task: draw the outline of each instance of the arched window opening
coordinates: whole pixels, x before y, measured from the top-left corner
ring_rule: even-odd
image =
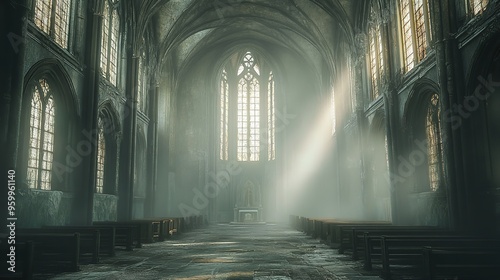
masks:
[[[141,54],[139,57],[138,75],[137,88],[138,86],[137,107],[139,111],[146,112],[147,110],[147,102],[146,95],[147,97],[146,91],[147,89],[146,84],[147,86],[146,80],[147,82],[146,69],[146,54],[145,50],[141,50]],[[144,43],[144,39],[143,42],[143,47],[145,47]]]
[[[258,161],[260,154],[260,84],[258,79],[259,73],[259,69],[255,62],[253,57],[250,52],[247,52],[241,65],[238,70],[238,77],[239,81],[238,86],[238,135],[237,157],[238,161]]]
[[[375,1],[374,0],[370,10],[369,31],[369,62],[370,66],[371,86],[371,100],[377,99],[380,94],[380,89],[381,81],[383,77],[384,63],[384,53],[382,37],[381,23],[380,16],[380,12]]]
[[[276,131],[275,120],[276,116],[275,109],[275,77],[272,71],[266,72],[263,76],[261,67],[251,52],[246,51],[239,64],[229,68],[227,67],[222,70],[219,83],[219,115],[220,119],[219,126],[220,131],[219,140],[219,158],[224,161],[232,157],[239,161],[258,161],[262,159],[261,154],[267,152],[267,160],[274,160],[276,156],[276,144],[275,135]],[[231,141],[235,142],[235,155],[231,156]],[[227,72],[227,69],[237,69],[236,73]],[[236,116],[234,120],[229,116]]]
[[[38,0],[35,2],[34,17],[34,23],[39,29],[53,38],[58,45],[64,48],[68,48],[69,26],[70,16],[71,0]]]
[[[404,67],[405,71],[410,71],[418,63],[424,59],[427,54],[427,50],[430,45],[431,37],[431,30],[430,9],[428,0],[400,0],[401,25],[402,33],[403,57]]]
[[[44,79],[37,80],[33,87],[32,93],[30,115],[30,132],[28,158],[27,173],[26,177],[30,188],[49,190],[51,189],[52,170],[54,147],[54,132],[56,111],[54,99],[48,82]]]
[[[228,123],[229,119],[228,116],[229,110],[229,106],[228,79],[226,70],[224,69],[222,72],[222,76],[220,82],[220,141],[220,160],[228,160]]]
[[[105,1],[103,12],[102,30],[101,41],[101,53],[100,62],[101,72],[104,77],[111,83],[116,86],[117,82],[118,62],[118,54],[119,32],[119,27],[120,23],[117,9],[112,7],[108,1]]]
[[[268,105],[267,103],[268,109],[268,160],[274,160],[276,156],[276,145],[275,134],[276,130],[275,123],[275,85],[274,76],[271,70],[269,77],[268,86]]]
[[[97,159],[97,176],[96,193],[103,193],[104,187],[104,172],[106,153],[106,141],[104,133],[104,127],[102,117],[99,117],[98,124],[98,128]]]
[[[440,109],[439,98],[437,94],[433,94],[430,100],[426,116],[426,133],[428,158],[429,176],[430,189],[435,192],[439,187],[443,164],[442,147],[442,141],[440,131]]]

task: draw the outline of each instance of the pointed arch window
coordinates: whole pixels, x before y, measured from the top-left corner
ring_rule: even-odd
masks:
[[[97,174],[96,193],[103,193],[104,185],[104,169],[105,165],[106,147],[106,141],[104,133],[104,127],[102,117],[99,117],[98,122],[98,132],[97,155]]]
[[[37,80],[33,86],[30,113],[30,124],[27,172],[27,179],[28,183],[31,188],[49,190],[51,189],[52,169],[54,154],[54,132],[56,111],[54,99],[48,82],[44,79]]]
[[[47,34],[60,46],[64,48],[68,47],[69,28],[70,16],[71,0],[36,0],[34,10],[34,23],[40,30]]]
[[[383,75],[384,65],[384,51],[383,47],[381,23],[380,14],[380,10],[377,5],[375,0],[374,2],[373,0],[370,12],[369,31],[369,59],[371,83],[371,100],[375,100],[380,94],[380,87]]]
[[[138,75],[137,88],[138,86],[137,106],[140,111],[145,112],[147,111],[146,104],[147,104],[146,93],[146,76],[146,54],[144,50],[143,51],[142,49],[141,54],[139,57]],[[144,45],[144,39],[143,41],[143,47]]]
[[[430,189],[435,192],[439,187],[441,175],[443,168],[442,142],[440,128],[440,109],[439,98],[438,94],[434,93],[431,97],[427,110],[426,119],[425,118],[426,126],[427,149],[428,155],[429,177]]]
[[[263,76],[262,69],[251,52],[246,51],[239,64],[234,67],[235,73],[228,72],[226,66],[221,73],[219,88],[219,114],[220,120],[219,157],[222,161],[230,159],[231,141],[235,140],[235,156],[238,161],[258,161],[266,157],[260,153],[267,151],[267,160],[274,160],[276,156],[275,95],[276,88],[274,75],[272,71],[267,72]]]
[[[260,86],[259,79],[260,73],[259,68],[255,63],[254,59],[250,52],[246,52],[243,62],[239,67],[238,72],[238,108],[237,112],[238,118],[237,128],[238,133],[237,158],[240,161],[258,161],[260,157]]]
[[[103,14],[101,37],[101,49],[100,66],[102,75],[111,83],[116,86],[117,82],[118,62],[118,54],[119,32],[120,21],[117,9],[117,5],[111,5],[110,1],[105,0]]]
[[[414,68],[415,65],[424,59],[427,54],[431,39],[431,22],[429,2],[428,0],[400,0],[401,26],[402,40],[403,58],[404,70],[409,71]]]

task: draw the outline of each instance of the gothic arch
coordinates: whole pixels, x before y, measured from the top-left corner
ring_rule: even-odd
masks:
[[[422,116],[425,106],[433,93],[437,93],[441,99],[442,98],[440,92],[439,86],[433,81],[429,79],[425,78],[421,78],[415,82],[409,93],[406,103],[404,104],[404,108],[402,122],[402,126],[407,129],[407,134],[411,138],[415,136],[414,133],[417,128],[415,127],[416,121]]]
[[[118,181],[119,163],[121,132],[120,122],[118,120],[118,115],[111,101],[107,101],[99,106],[99,117],[103,122],[103,131],[105,142],[105,147],[104,184],[103,194],[118,194]]]
[[[33,81],[34,78],[45,77],[51,80],[58,91],[64,92],[64,94],[60,94],[58,102],[61,102],[68,112],[76,112],[73,117],[78,118],[81,116],[80,108],[74,85],[69,75],[62,64],[56,59],[50,58],[41,60],[34,64],[26,74],[24,80],[24,92],[25,94],[29,83]],[[24,94],[24,101],[31,98]]]
[[[54,122],[54,136],[53,143],[54,147],[74,147],[75,142],[78,138],[77,132],[80,128],[78,124],[80,119],[79,108],[74,87],[72,81],[62,65],[57,59],[44,59],[34,64],[24,77],[22,114],[20,134],[19,152],[19,166],[21,170],[26,170],[28,165],[29,149],[24,149],[30,145],[29,141],[30,137],[30,124],[31,100],[33,96],[33,88],[36,82],[41,79],[46,80],[50,87],[50,93],[55,103],[56,110],[56,114]],[[66,176],[70,173],[67,165],[66,155],[67,151],[64,149],[54,149],[52,162],[60,165],[52,167],[52,171],[51,190],[71,191],[69,186],[74,185],[69,181],[75,176]],[[26,180],[25,174],[22,172],[20,177],[24,180]]]
[[[444,183],[443,176],[444,176],[442,138],[441,120],[443,117],[441,113],[441,98],[447,98],[441,96],[438,85],[429,79],[420,79],[415,83],[410,91],[409,96],[405,104],[405,108],[403,116],[403,127],[406,133],[406,147],[404,157],[411,160],[416,161],[412,164],[412,171],[409,175],[412,183],[412,191],[419,192],[423,192],[428,191],[428,188],[435,190],[440,189],[442,192],[444,188],[438,187]],[[434,106],[435,110],[432,114],[429,110],[434,110],[431,106]],[[429,146],[430,139],[432,146]],[[433,156],[429,156],[431,151]]]
[[[497,174],[496,170],[500,163],[497,159],[500,152],[500,148],[496,143],[499,136],[500,128],[498,125],[500,118],[497,112],[500,105],[500,89],[498,85],[500,80],[500,41],[497,39],[500,34],[500,32],[487,33],[473,57],[467,78],[465,96],[462,106],[466,114],[458,120],[455,124],[469,131],[470,143],[470,151],[463,151],[467,158],[473,163],[473,170],[469,170],[474,178],[481,178],[478,180],[483,180],[480,185],[490,188],[500,188],[500,178]]]

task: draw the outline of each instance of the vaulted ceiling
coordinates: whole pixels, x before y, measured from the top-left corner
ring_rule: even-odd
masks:
[[[159,57],[162,62],[175,55],[177,67],[181,68],[193,59],[209,50],[220,49],[221,53],[226,49],[239,45],[247,43],[285,48],[303,57],[318,56],[325,61],[332,61],[336,50],[343,44],[352,45],[354,15],[358,5],[366,1],[330,0],[279,0],[275,1],[261,0],[211,0],[207,1],[193,0],[166,0],[160,5],[154,5],[151,12],[151,20],[154,38],[159,44]]]

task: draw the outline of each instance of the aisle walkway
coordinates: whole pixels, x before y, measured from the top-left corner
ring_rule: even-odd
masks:
[[[143,248],[136,249],[132,252],[118,251],[117,256],[112,258],[103,258],[100,264],[82,266],[82,271],[69,274],[61,274],[54,278],[59,280],[66,279],[72,280],[81,279],[118,279],[122,280],[129,279],[175,279],[190,280],[223,279],[244,280],[249,279],[270,280],[309,279],[315,280],[324,279],[349,279],[364,280],[381,279],[375,276],[361,276],[361,263],[350,261],[345,255],[339,255],[333,250],[322,244],[317,240],[284,226],[270,224],[253,226],[240,226],[225,224],[217,224],[186,233],[176,239],[152,244],[145,244]]]

